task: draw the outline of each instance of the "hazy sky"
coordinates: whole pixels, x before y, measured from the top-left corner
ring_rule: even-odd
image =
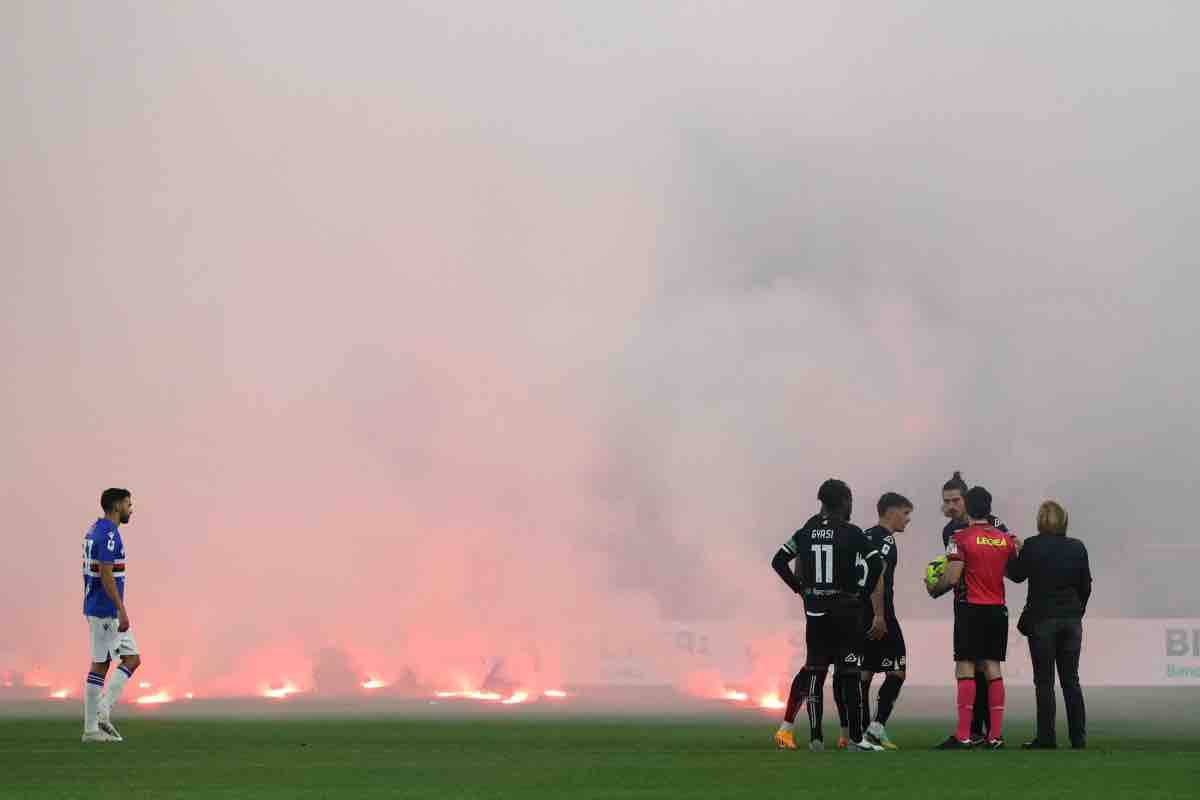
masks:
[[[434,3],[5,3],[0,6],[0,215],[3,477],[10,552],[21,554],[0,595],[22,632],[0,644],[0,668],[83,669],[78,542],[108,484],[132,488],[136,515],[128,529],[129,605],[147,660],[233,692],[259,664],[332,645],[431,675],[485,652],[514,654],[536,640],[547,655],[576,623],[632,628],[661,619],[783,619],[792,601],[766,562],[814,506],[817,483],[833,473],[852,483],[864,525],[881,490],[901,490],[918,504],[902,546],[902,613],[945,615],[915,587],[921,564],[940,549],[939,487],[955,467],[994,490],[998,513],[1024,535],[1043,496],[1062,499],[1100,577],[1092,609],[1105,615],[1198,613],[1188,585],[1196,540],[1185,522],[1200,460],[1196,407],[1200,95],[1199,6],[1193,3]]]

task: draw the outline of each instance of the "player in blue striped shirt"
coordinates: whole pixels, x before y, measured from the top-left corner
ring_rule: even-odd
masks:
[[[126,684],[140,664],[138,649],[130,629],[130,621],[124,602],[124,592],[126,576],[125,550],[118,526],[130,522],[132,511],[131,493],[127,489],[109,488],[101,494],[101,506],[104,513],[86,532],[83,542],[83,611],[90,628],[91,663],[84,689],[84,742],[101,742],[122,741],[122,737],[111,722],[110,715]],[[114,655],[121,661],[106,689],[105,680]]]

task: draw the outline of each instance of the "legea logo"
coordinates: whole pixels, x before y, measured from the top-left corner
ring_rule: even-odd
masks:
[[[1003,547],[1007,546],[1007,540],[1003,538],[994,538],[983,536],[977,536],[976,540],[976,544],[981,545],[997,547]]]

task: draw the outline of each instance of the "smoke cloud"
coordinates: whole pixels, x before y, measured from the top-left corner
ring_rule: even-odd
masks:
[[[955,468],[992,489],[1000,515],[1025,535],[1044,496],[1064,502],[1098,572],[1094,614],[1157,616],[1200,612],[1183,579],[1196,544],[1178,519],[1198,471],[1197,393],[1196,142],[1200,137],[1200,58],[1189,36],[1200,21],[1195,5],[1007,4],[990,8],[935,2],[866,9],[841,4],[415,3],[302,8],[282,3],[131,4],[9,3],[0,9],[1,195],[4,483],[11,568],[0,592],[21,633],[0,643],[0,670],[74,683],[86,661],[78,569],[79,540],[106,485],[134,490],[127,599],[150,676],[209,695],[253,693],[287,684],[338,691],[367,676],[445,690],[476,688],[488,678],[538,691],[581,680],[582,666],[639,642],[657,653],[665,620],[708,620],[760,629],[796,611],[766,562],[814,506],[817,483],[838,474],[854,487],[863,524],[882,490],[902,491],[918,504],[902,544],[901,615],[944,615],[915,585],[921,564],[940,549],[939,486]]]

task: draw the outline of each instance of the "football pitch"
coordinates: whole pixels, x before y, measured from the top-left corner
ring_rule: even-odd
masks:
[[[887,798],[976,797],[1044,798],[1195,798],[1200,792],[1200,737],[1176,725],[1124,735],[1119,719],[1095,726],[1088,751],[1023,752],[1018,747],[1029,720],[1014,721],[1008,750],[997,752],[936,752],[928,749],[946,735],[946,724],[925,721],[889,726],[902,750],[883,754],[780,752],[771,747],[772,720],[721,717],[671,718],[531,717],[486,715],[478,717],[434,718],[359,717],[198,719],[138,717],[121,722],[125,743],[81,746],[76,721],[59,718],[0,718],[0,798],[21,798],[506,798],[883,797]]]

